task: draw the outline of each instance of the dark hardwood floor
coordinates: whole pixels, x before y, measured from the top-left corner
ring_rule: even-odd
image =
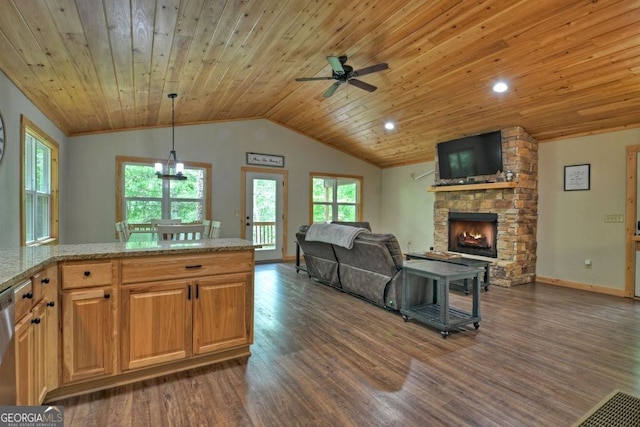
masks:
[[[292,263],[257,265],[255,277],[255,341],[250,358],[193,370],[56,402],[64,406],[66,425],[73,426],[521,426],[569,426],[616,388],[640,396],[640,304],[631,300],[540,284],[530,284],[507,289],[493,287],[481,296],[482,320],[477,331],[471,325],[443,340],[438,331],[411,321],[405,323],[399,315],[307,279],[304,273],[297,274]],[[471,297],[454,292],[451,304],[464,307],[470,303]]]

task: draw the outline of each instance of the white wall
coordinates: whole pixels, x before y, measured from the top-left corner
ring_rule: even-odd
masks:
[[[296,133],[267,120],[249,120],[176,127],[176,150],[179,158],[186,161],[212,162],[213,187],[212,192],[212,217],[223,222],[222,237],[240,237],[242,222],[233,214],[241,210],[241,167],[245,165],[247,151],[283,155],[289,178],[288,235],[288,256],[295,254],[295,232],[301,224],[308,224],[309,190],[309,172],[360,175],[364,177],[364,198],[363,217],[375,228],[380,228],[381,169]],[[162,128],[73,137],[69,139],[69,184],[63,201],[69,208],[66,217],[67,228],[66,243],[102,242],[114,240],[113,225],[115,221],[115,159],[117,155],[162,158],[167,158],[171,145],[171,128]]]
[[[624,290],[625,252],[625,223],[604,223],[605,214],[625,214],[626,204],[626,146],[640,144],[640,129],[627,130],[539,144],[539,182],[537,276],[620,290]],[[591,183],[589,191],[563,191],[564,166],[584,163],[591,164]],[[592,268],[585,268],[584,262],[587,258],[592,261]]]
[[[21,170],[20,127],[21,115],[24,115],[57,142],[59,146],[60,163],[59,177],[61,193],[66,183],[65,165],[66,136],[30,102],[4,74],[0,71],[0,111],[4,120],[6,131],[5,153],[0,163],[0,247],[20,246],[20,174]],[[64,217],[66,211],[65,206],[60,206],[60,218]],[[64,226],[60,223],[60,233],[65,234]]]
[[[435,170],[435,161],[417,164],[384,169],[382,175],[382,202],[381,206],[382,220],[382,227],[373,231],[385,232],[394,234],[398,240],[403,252],[425,251],[433,247],[434,231],[434,211],[435,193],[428,192],[427,188],[434,184],[435,172],[418,180],[414,180],[411,175],[413,173],[417,176]]]

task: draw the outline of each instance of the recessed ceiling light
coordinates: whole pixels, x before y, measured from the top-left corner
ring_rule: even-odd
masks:
[[[384,125],[385,129],[389,130],[393,130],[395,127],[394,123],[390,122],[386,122]]]
[[[499,81],[493,85],[493,91],[497,93],[503,93],[507,91],[509,87],[508,86],[504,81]]]

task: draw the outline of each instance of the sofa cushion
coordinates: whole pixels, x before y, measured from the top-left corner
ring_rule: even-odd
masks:
[[[394,266],[399,270],[403,268],[403,255],[399,244],[396,237],[392,234],[370,233],[362,233],[357,238],[363,241],[377,242],[381,243],[385,245],[393,261]]]

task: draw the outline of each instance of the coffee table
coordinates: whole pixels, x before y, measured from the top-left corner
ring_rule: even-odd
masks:
[[[400,311],[405,322],[411,318],[439,329],[443,338],[447,338],[451,330],[472,323],[477,330],[481,319],[480,310],[480,278],[483,273],[479,268],[439,261],[423,260],[404,261],[403,304]],[[450,283],[455,280],[472,280],[472,311],[468,312],[461,309],[450,306],[449,301]],[[433,284],[433,295],[427,295],[427,300],[412,306],[408,304],[411,282],[408,278],[409,275],[424,277],[431,280]]]

